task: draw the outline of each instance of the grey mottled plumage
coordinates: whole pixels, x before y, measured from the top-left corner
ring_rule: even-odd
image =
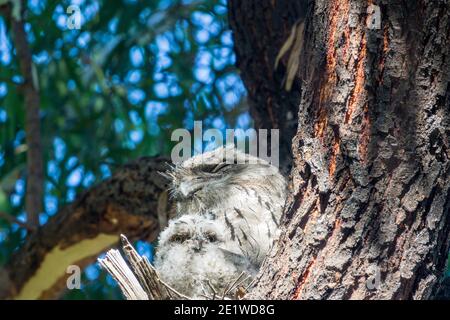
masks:
[[[163,278],[176,287],[187,289],[192,287],[194,282],[198,283],[209,274],[210,280],[226,285],[221,279],[236,276],[243,270],[253,274],[259,267],[278,234],[278,226],[286,194],[286,181],[277,168],[263,160],[241,152],[231,147],[221,147],[211,151],[188,159],[166,174],[172,179],[170,192],[176,206],[176,217],[161,235],[155,262]],[[186,238],[190,241],[177,242],[171,241],[185,232],[181,230],[189,224],[190,234],[200,238],[207,226],[216,228],[217,241],[211,242],[205,241],[201,251],[196,251],[194,237]],[[204,270],[199,271],[198,266],[203,266]],[[216,271],[210,269],[213,265]]]

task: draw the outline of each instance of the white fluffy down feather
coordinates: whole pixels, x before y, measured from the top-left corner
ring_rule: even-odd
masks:
[[[168,227],[161,233],[157,252],[155,258],[155,267],[164,281],[180,292],[194,298],[203,298],[203,294],[212,295],[212,290],[207,282],[221,295],[226,287],[231,283],[244,271],[254,274],[255,269],[247,258],[239,253],[239,247],[237,241],[232,241],[225,225],[217,220],[212,220],[210,216],[196,215],[185,215],[170,222]]]
[[[280,219],[286,196],[286,181],[277,168],[263,160],[243,153],[234,148],[220,147],[215,150],[192,157],[165,174],[171,179],[171,195],[176,207],[177,216],[161,234],[155,260],[155,265],[164,280],[182,293],[199,298],[204,290],[210,293],[206,284],[207,279],[219,292],[237,278],[243,270],[254,276],[278,236]]]

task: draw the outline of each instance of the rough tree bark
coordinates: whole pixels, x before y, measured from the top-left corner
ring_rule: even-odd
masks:
[[[109,179],[88,190],[73,203],[65,207],[48,221],[45,225],[29,236],[19,250],[11,259],[6,268],[0,271],[0,298],[29,299],[57,298],[66,287],[66,279],[71,273],[66,272],[68,265],[76,265],[82,268],[95,260],[100,254],[118,243],[120,233],[126,234],[130,239],[153,241],[159,232],[160,226],[166,223],[170,212],[167,201],[166,180],[157,172],[166,170],[167,158],[142,158],[124,166]]]
[[[291,189],[283,220],[283,234],[264,266],[250,297],[285,299],[422,299],[431,297],[435,294],[444,270],[449,250],[450,216],[449,142],[450,125],[450,1],[379,1],[319,0],[309,3],[310,13],[306,20],[305,35],[298,76],[302,84],[301,97],[298,101],[298,128],[292,145],[294,160],[291,176]],[[257,53],[244,49],[256,43],[244,44],[240,41],[242,34],[254,36],[254,41],[262,44],[268,31],[255,22],[244,23],[235,17],[258,17],[266,22],[266,28],[277,29],[276,16],[288,17],[293,13],[285,1],[273,1],[260,6],[258,2],[232,0],[229,7],[237,50],[249,54],[240,61],[254,60]],[[376,25],[376,8],[380,8],[380,29]],[[270,66],[273,62],[273,54],[265,63]],[[266,106],[257,106],[266,113]]]

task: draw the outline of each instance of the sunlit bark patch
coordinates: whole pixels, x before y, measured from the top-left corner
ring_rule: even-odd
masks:
[[[330,163],[329,164],[329,170],[328,168],[330,180],[332,179],[336,170],[337,161],[337,157],[340,151],[340,143],[339,139],[335,134],[335,136],[333,144],[331,151]]]
[[[365,84],[365,66],[367,50],[367,41],[364,33],[362,36],[360,53],[359,54],[355,78],[355,86],[353,91],[349,99],[347,110],[345,117],[345,124],[351,124],[352,120],[352,115],[356,110],[360,102],[364,100],[364,97],[366,93],[364,86]]]
[[[292,298],[294,300],[299,300],[301,297],[302,290],[307,282],[309,278],[311,271],[315,263],[316,259],[317,258],[313,258],[306,270],[301,277],[298,284],[296,289]]]

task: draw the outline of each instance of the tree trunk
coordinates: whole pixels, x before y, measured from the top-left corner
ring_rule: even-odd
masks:
[[[305,34],[297,77],[302,86],[298,106],[298,128],[292,144],[294,160],[291,176],[291,188],[282,223],[284,233],[264,265],[250,297],[283,299],[425,299],[434,296],[444,271],[449,250],[450,216],[449,142],[450,128],[450,1],[364,1],[320,0],[309,3],[305,26]],[[287,1],[234,1],[230,5],[230,17],[245,16],[263,23],[232,23],[244,80],[264,74],[244,75],[250,62],[242,66],[242,62],[261,58],[245,48],[265,44],[265,52],[277,52],[281,42],[264,43],[264,39],[279,28],[275,16],[290,17],[293,12]],[[278,100],[282,109],[294,105],[300,91],[294,87],[287,98]],[[270,79],[258,79],[265,84],[255,87],[272,92],[279,90]],[[269,99],[253,96],[257,90],[249,87],[250,100]],[[263,113],[267,112],[268,103],[252,107]],[[274,64],[273,54],[264,58],[268,67]],[[243,35],[255,40],[245,44],[239,40]],[[289,38],[284,31],[283,41]]]
[[[167,204],[166,180],[157,172],[167,170],[166,158],[142,158],[122,167],[110,178],[88,190],[73,203],[65,207],[36,232],[32,233],[12,258],[4,270],[0,270],[0,298],[29,299],[57,298],[66,287],[66,280],[71,273],[66,272],[68,265],[76,265],[81,269],[94,261],[100,254],[118,243],[120,233],[126,234],[129,239],[153,241],[159,233],[160,227],[166,223],[169,216],[169,208]]]
[[[275,59],[284,41],[289,35],[295,23],[305,17],[305,1],[278,0],[280,1],[260,0],[262,1],[228,1],[229,23],[232,28],[237,59],[237,66],[241,71],[241,76],[248,92],[248,101],[255,128],[262,129],[280,129],[280,147],[279,152],[281,169],[285,174],[289,173],[292,163],[291,143],[296,131],[298,121],[297,116],[300,97],[300,81],[295,81],[292,88],[289,92],[285,90],[283,85],[286,72],[286,65],[282,63],[275,69]]]

